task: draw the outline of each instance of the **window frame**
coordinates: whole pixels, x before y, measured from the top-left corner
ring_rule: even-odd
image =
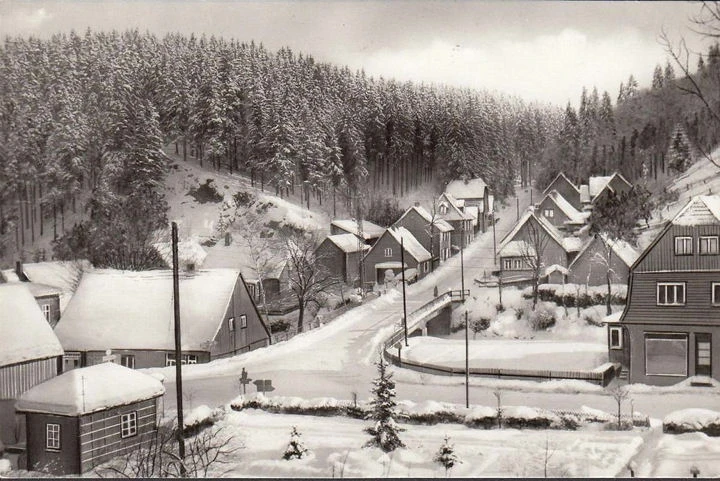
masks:
[[[543,209],[543,216],[549,219],[554,219],[554,209],[550,208],[545,208],[547,209]],[[548,214],[549,212],[549,216]]]
[[[713,306],[715,306],[720,307],[720,298],[719,296],[716,300],[715,291],[715,287],[720,287],[720,282],[711,282],[711,302]]]
[[[137,436],[138,432],[137,417],[137,411],[130,411],[132,412],[125,413],[121,415],[121,421],[120,425],[121,429],[121,438],[124,439],[132,437]]]
[[[41,309],[47,321],[50,321],[51,312],[51,308],[49,304],[42,304],[41,307]]]
[[[674,236],[674,256],[693,256],[693,236]],[[678,244],[679,246],[678,241],[683,241],[683,246],[689,245],[689,252],[685,251],[679,254]],[[686,243],[684,242],[690,240]]]
[[[240,324],[240,329],[246,329],[247,327],[247,315],[245,314],[243,314],[239,316]]]
[[[623,336],[622,327],[618,326],[609,326],[609,342],[608,342],[610,350],[623,350]],[[618,342],[613,344],[613,333],[617,333],[618,337],[617,338]]]
[[[135,369],[135,355],[129,354],[121,354],[120,357],[120,364],[125,367],[127,367],[131,369]],[[127,359],[131,360],[131,362],[132,366],[128,366],[123,362]]]
[[[50,451],[57,452],[62,450],[61,435],[62,429],[60,423],[46,423],[45,451]],[[51,427],[54,429],[51,432]]]
[[[672,332],[644,332],[644,360],[645,376],[659,376],[685,378],[689,377],[689,364],[690,360],[689,339],[689,335],[686,333]],[[648,347],[647,340],[662,341],[684,341],[685,345],[685,355],[684,374],[648,373]]]
[[[714,235],[701,235],[698,239],[698,251],[699,255],[707,256],[712,255],[716,255],[720,254],[720,236]],[[713,253],[709,248],[707,252],[703,252],[702,247],[702,241],[704,240],[709,241],[714,240],[715,242],[715,250]],[[708,248],[711,244],[708,242]]]
[[[687,297],[687,293],[686,282],[656,282],[656,306],[661,307],[678,307],[686,305]],[[660,292],[661,288],[673,287],[677,288],[678,286],[682,286],[683,297],[681,303],[677,302],[677,294],[677,289],[674,289],[674,297],[676,302],[670,303],[667,302],[668,295],[667,294],[667,288],[665,294],[665,302],[660,304]]]
[[[392,247],[388,247],[384,248],[384,257],[388,258],[392,257]]]
[[[230,332],[234,332],[236,328],[235,323],[235,317],[229,317],[228,320],[228,331]]]

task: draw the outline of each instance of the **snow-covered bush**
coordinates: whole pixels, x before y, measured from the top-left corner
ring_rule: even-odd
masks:
[[[449,438],[446,434],[443,444],[435,455],[433,460],[444,467],[445,471],[447,477],[449,470],[457,464],[461,462],[456,455],[454,450],[454,446],[450,443]]]
[[[290,326],[290,322],[285,319],[277,319],[270,322],[270,329],[271,333],[284,332],[288,330]]]
[[[551,412],[524,406],[503,406],[503,424],[508,427],[520,429],[527,428],[547,428],[554,427],[556,428],[563,427],[563,421],[559,416]]]
[[[490,429],[497,426],[497,410],[486,406],[477,406],[470,411],[465,417],[464,422],[468,427]]]
[[[544,301],[554,302],[558,305],[564,305],[568,307],[578,307],[583,308],[595,305],[601,305],[607,303],[607,286],[588,286],[569,283],[567,284],[541,284],[538,288],[539,298]],[[627,295],[627,285],[623,284],[611,284],[611,304],[625,304]],[[528,298],[532,298],[532,292],[531,288],[525,288],[522,292],[523,297]]]
[[[663,421],[663,431],[672,434],[679,434],[689,432],[702,432],[710,436],[720,436],[720,412],[704,409],[692,408],[672,412],[665,417]]]
[[[292,428],[290,440],[283,455],[283,460],[301,459],[309,452],[305,447],[300,439],[301,434],[297,430],[296,426],[293,426]]]
[[[529,312],[528,321],[531,328],[536,331],[544,330],[556,324],[556,315],[555,311],[556,307],[550,303],[539,303],[534,311]]]
[[[0,475],[5,475],[11,472],[12,470],[12,466],[10,460],[6,459],[0,459]]]
[[[206,405],[201,405],[191,411],[185,418],[183,422],[183,434],[187,437],[195,436],[196,435],[205,429],[213,425],[224,416],[225,412],[223,407],[213,409]]]

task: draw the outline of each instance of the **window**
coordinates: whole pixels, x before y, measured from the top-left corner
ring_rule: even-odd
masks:
[[[685,283],[659,283],[657,285],[657,305],[662,306],[678,306],[685,305]]]
[[[181,357],[181,364],[197,364],[197,359],[198,361],[197,355],[191,354],[183,354]],[[176,362],[175,361],[175,353],[166,353],[166,366],[175,366]]]
[[[46,304],[42,304],[44,305],[41,305],[42,311],[45,317],[45,319],[49,321],[50,319],[50,305]]]
[[[554,209],[544,209],[543,212],[543,216],[547,218],[554,218]]]
[[[137,413],[134,411],[129,413],[121,415],[121,437],[125,438],[137,435]]]
[[[240,328],[243,329],[247,328],[247,316],[243,314],[239,318],[240,324]]]
[[[503,258],[503,270],[521,270],[525,268],[525,265],[522,258]]]
[[[235,319],[234,317],[230,317],[228,320],[228,329],[230,332],[234,332],[235,330]]]
[[[693,251],[692,245],[693,238],[688,236],[679,236],[675,238],[675,255],[692,255]]]
[[[719,253],[719,249],[718,236],[700,236],[699,241],[699,253],[702,255],[715,255]]]
[[[654,375],[669,376],[687,376],[687,334],[659,333],[646,333],[645,338],[645,353],[646,375],[650,376]]]
[[[610,345],[610,349],[622,349],[622,328],[618,327],[610,327],[609,331]]]
[[[134,369],[135,367],[135,357],[134,355],[130,355],[122,354],[120,360],[121,358],[121,365],[129,368]]]
[[[48,423],[46,426],[46,449],[51,450],[61,450],[60,431],[60,424]]]
[[[384,251],[384,256],[387,257],[392,257],[392,248],[385,248]]]
[[[447,206],[448,205],[442,204],[440,206],[439,212],[440,210],[440,214],[447,214],[448,209]]]

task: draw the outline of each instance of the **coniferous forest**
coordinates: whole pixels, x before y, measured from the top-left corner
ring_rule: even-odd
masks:
[[[113,252],[123,258],[145,245],[150,232],[166,223],[167,206],[160,189],[168,167],[167,148],[185,160],[191,155],[205,167],[247,174],[260,186],[281,196],[301,188],[304,197],[339,197],[350,206],[348,193],[365,189],[400,196],[423,185],[441,186],[453,178],[479,176],[490,180],[499,196],[510,193],[518,176],[525,182],[530,160],[539,157],[558,124],[561,110],[487,92],[374,78],[283,49],[273,53],[260,45],[216,38],[171,34],[162,38],[133,31],[104,33],[91,31],[43,38],[7,38],[0,52],[0,173],[0,221],[3,249],[14,243],[19,248],[43,233],[26,230],[31,218],[52,219],[53,236],[58,237],[58,221],[81,192],[89,193],[88,220],[77,226],[55,251],[61,256],[81,256],[98,259],[92,252]]]

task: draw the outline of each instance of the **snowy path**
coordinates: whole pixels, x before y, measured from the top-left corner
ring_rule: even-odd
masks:
[[[270,379],[274,388],[273,395],[309,398],[328,397],[350,400],[355,392],[360,399],[369,398],[372,379],[376,376],[374,364],[380,344],[399,324],[402,312],[402,298],[398,292],[393,292],[352,310],[320,328],[299,335],[289,341],[231,358],[203,365],[188,366],[184,371],[185,409],[204,404],[215,406],[225,404],[241,393],[238,378],[243,367],[251,379]],[[559,388],[548,383],[519,382],[472,378],[469,398],[472,404],[495,405],[493,390],[503,389],[503,402],[508,405],[528,405],[551,409],[576,409],[584,405],[611,412],[615,409],[613,400],[599,387],[585,383],[565,384]],[[398,398],[416,401],[433,400],[465,404],[464,379],[425,375],[394,367]],[[670,411],[686,407],[717,408],[716,390],[682,393],[664,392],[660,403],[658,393],[633,393],[635,410],[656,417],[662,417]],[[460,256],[456,255],[441,266],[438,270],[407,289],[407,307],[410,312],[431,299],[435,285],[441,291],[460,288]],[[493,239],[491,230],[477,238],[465,252],[465,287],[476,293],[473,279],[493,270]],[[511,229],[516,219],[515,198],[510,198],[506,208],[501,211],[497,229],[497,243]],[[175,409],[175,399],[172,367],[160,370],[167,375],[166,409]],[[520,207],[529,205],[529,194],[520,191]],[[247,392],[255,392],[255,385],[249,384]]]

